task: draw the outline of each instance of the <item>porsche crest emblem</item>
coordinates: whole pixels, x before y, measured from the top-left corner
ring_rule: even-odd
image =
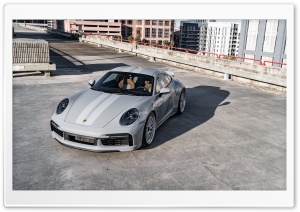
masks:
[[[87,120],[88,119],[83,119],[83,122],[86,122]]]

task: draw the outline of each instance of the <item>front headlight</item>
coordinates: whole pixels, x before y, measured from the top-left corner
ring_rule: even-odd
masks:
[[[61,114],[66,108],[68,106],[69,100],[70,99],[66,98],[62,100],[59,104],[56,111],[57,114]]]
[[[136,121],[139,116],[139,111],[137,109],[133,108],[129,110],[124,113],[121,118],[120,121],[122,125],[130,125]]]

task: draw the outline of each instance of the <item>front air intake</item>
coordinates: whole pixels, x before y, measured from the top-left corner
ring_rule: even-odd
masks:
[[[113,134],[111,135],[106,135],[110,137],[108,138],[103,138],[101,139],[102,145],[109,146],[133,146],[132,136],[129,134]]]
[[[59,136],[63,137],[63,131],[59,130],[58,127],[59,127],[56,123],[51,120],[50,122],[51,130],[52,131],[59,135]]]

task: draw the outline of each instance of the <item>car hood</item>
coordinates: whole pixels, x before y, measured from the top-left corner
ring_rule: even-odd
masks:
[[[130,109],[130,106],[141,100],[146,97],[140,96],[120,95],[101,92],[88,89],[79,96],[73,103],[65,119],[66,122],[99,128],[103,128],[118,115],[128,109]]]

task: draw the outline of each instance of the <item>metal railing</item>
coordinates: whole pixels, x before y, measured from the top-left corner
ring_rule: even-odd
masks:
[[[83,37],[88,36],[96,37],[101,38],[105,38],[109,40],[113,40],[116,41],[129,43],[138,45],[149,46],[165,49],[176,51],[178,51],[188,53],[192,53],[200,55],[208,56],[212,55],[216,57],[217,59],[221,59],[223,57],[245,60],[252,60],[260,63],[259,64],[259,65],[264,66],[266,66],[266,63],[276,64],[280,65],[285,66],[288,64],[286,63],[274,61],[263,60],[238,56],[229,55],[214,53],[216,52],[209,52],[197,50],[193,50],[184,48],[170,46],[159,44],[143,42],[139,41],[127,40],[120,38],[114,38],[102,35],[100,35],[96,33],[83,33],[82,35]]]

